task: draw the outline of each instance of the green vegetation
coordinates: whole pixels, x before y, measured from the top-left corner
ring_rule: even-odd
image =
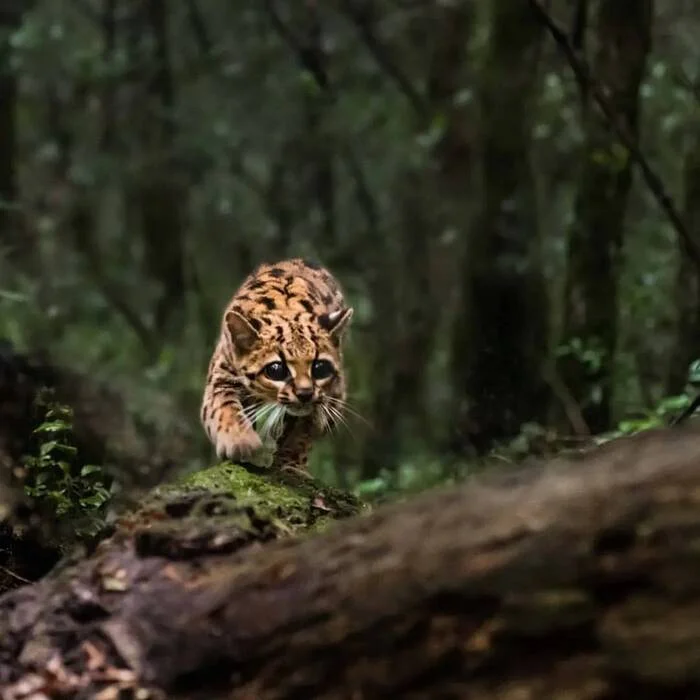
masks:
[[[74,535],[80,538],[96,534],[104,524],[104,515],[110,496],[107,479],[100,465],[82,464],[77,450],[72,439],[72,408],[53,402],[50,392],[43,392],[37,398],[36,407],[43,412],[43,420],[34,431],[36,438],[36,449],[34,454],[26,456],[24,463],[25,472],[24,487],[25,494],[33,499],[38,509],[57,521],[61,527],[70,529]]]

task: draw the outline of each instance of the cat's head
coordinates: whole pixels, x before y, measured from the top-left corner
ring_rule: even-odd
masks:
[[[290,322],[281,317],[247,318],[241,310],[232,309],[227,312],[224,319],[225,331],[234,350],[237,368],[252,400],[262,405],[283,407],[284,411],[295,416],[309,415],[316,408],[344,398],[345,382],[342,364],[342,342],[353,313],[353,308],[345,307],[320,316],[305,314]]]

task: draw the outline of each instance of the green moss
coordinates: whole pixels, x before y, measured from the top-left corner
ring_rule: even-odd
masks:
[[[281,483],[275,483],[261,476],[251,473],[244,468],[230,463],[224,463],[189,475],[178,482],[180,487],[228,492],[239,500],[243,500],[252,505],[275,505],[286,510],[291,510],[302,506],[304,499],[302,494]]]
[[[260,517],[278,519],[294,532],[325,530],[337,519],[359,514],[366,508],[354,495],[324,485],[312,479],[285,472],[280,473],[262,470],[254,472],[230,462],[223,462],[215,466],[190,474],[171,484],[162,486],[153,494],[156,498],[168,501],[190,491],[204,491],[225,495],[235,499],[239,505],[253,508]]]

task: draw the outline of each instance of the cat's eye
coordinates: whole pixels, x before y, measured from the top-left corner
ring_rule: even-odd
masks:
[[[315,360],[312,365],[312,377],[317,380],[322,380],[328,378],[334,374],[335,370],[331,362],[322,359],[320,360]]]
[[[266,365],[263,370],[266,377],[273,381],[285,381],[289,376],[289,371],[287,365],[280,361],[275,361]]]

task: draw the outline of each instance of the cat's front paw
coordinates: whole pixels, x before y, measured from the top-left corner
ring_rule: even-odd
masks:
[[[258,467],[268,468],[272,466],[274,459],[275,452],[267,446],[263,446],[263,448],[253,453],[249,459],[244,461]]]
[[[263,443],[257,433],[251,430],[240,433],[226,432],[219,432],[216,437],[216,454],[219,459],[228,459],[234,461],[245,461],[250,462],[255,454],[259,452],[263,447]]]

